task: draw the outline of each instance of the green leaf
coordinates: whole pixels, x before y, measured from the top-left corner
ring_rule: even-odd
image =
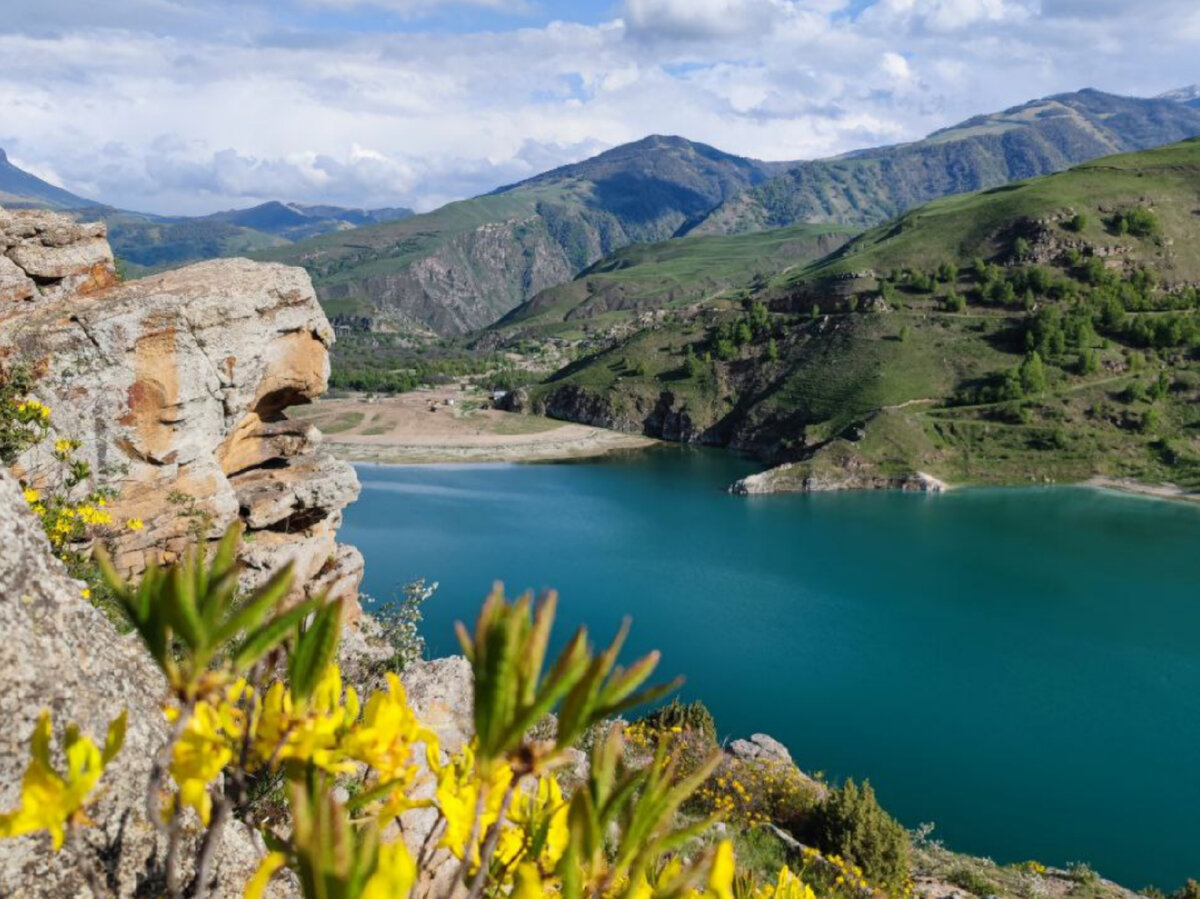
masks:
[[[202,623],[195,603],[194,584],[187,569],[190,565],[186,564],[172,567],[168,575],[169,586],[164,610],[170,623],[191,650],[203,649],[206,642]],[[188,559],[189,563],[194,563],[194,559]]]
[[[232,614],[217,630],[213,639],[215,645],[223,645],[240,633],[249,631],[257,627],[267,612],[286,596],[290,592],[292,584],[293,565],[290,561],[278,571],[252,594],[241,608]]]
[[[340,634],[340,626],[343,600],[321,605],[315,614],[311,624],[298,637],[292,656],[291,681],[292,695],[298,700],[306,700],[311,694],[325,670],[335,656]]]
[[[279,644],[294,632],[298,625],[315,610],[320,600],[314,598],[300,603],[279,614],[250,634],[234,651],[232,658],[233,667],[239,671],[246,671],[268,652]]]

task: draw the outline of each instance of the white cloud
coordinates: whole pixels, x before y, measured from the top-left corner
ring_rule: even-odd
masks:
[[[782,0],[625,0],[623,15],[631,34],[644,37],[678,39],[717,38],[748,34],[759,34],[769,29],[787,15],[791,4]]]
[[[1017,0],[880,0],[857,14],[842,0],[630,0],[610,8],[621,17],[599,24],[536,21],[504,32],[452,33],[415,29],[399,34],[283,25],[262,0],[240,5],[246,15],[229,17],[229,0],[132,0],[104,5],[105,17],[88,13],[82,0],[42,0],[39,27],[0,20],[0,146],[69,189],[125,207],[164,212],[198,212],[275,198],[360,205],[412,205],[422,208],[488,190],[650,133],[676,133],[734,152],[766,159],[808,158],[917,137],[975,114],[1086,86],[1146,96],[1198,80],[1193,53],[1200,26],[1192,0],[1149,0],[1154,14],[1134,16],[1117,0],[1099,0],[1089,15],[1078,0]],[[386,0],[394,10],[415,9],[426,0]],[[287,0],[350,5],[359,0]]]

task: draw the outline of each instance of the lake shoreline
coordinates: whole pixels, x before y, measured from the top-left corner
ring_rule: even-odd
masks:
[[[352,396],[319,400],[310,406],[289,410],[294,418],[308,422],[322,432],[322,445],[337,458],[353,463],[423,465],[475,463],[531,463],[581,460],[663,445],[652,438],[540,417],[507,412],[494,408],[489,396],[457,384],[438,389],[428,388],[390,397]]]

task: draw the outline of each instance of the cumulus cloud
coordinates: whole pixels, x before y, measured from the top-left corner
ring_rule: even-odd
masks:
[[[81,0],[41,0],[26,17],[0,19],[0,144],[16,159],[77,193],[129,208],[193,214],[275,198],[365,206],[410,205],[422,209],[492,189],[650,133],[676,133],[737,153],[768,159],[812,158],[919,136],[982,112],[1085,86],[1149,96],[1197,80],[1193,59],[1200,15],[1191,0],[1147,0],[1154,13],[1131,17],[1124,2],[1069,0],[880,0],[866,5],[838,0],[626,0],[549,6],[550,0],[455,0],[455,31],[406,22],[403,34],[380,25],[380,16],[431,11],[450,0],[246,0],[231,16],[232,0],[126,0],[101,6]],[[507,30],[471,28],[472,2],[519,14]],[[324,15],[288,17],[278,10],[314,10],[319,3],[339,24],[330,27]],[[578,8],[588,21],[559,18]]]

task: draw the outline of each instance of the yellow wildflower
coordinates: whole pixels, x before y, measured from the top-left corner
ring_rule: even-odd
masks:
[[[350,758],[364,763],[375,770],[379,786],[392,784],[394,788],[380,814],[386,818],[419,804],[406,796],[420,770],[412,761],[413,747],[418,741],[424,744],[428,766],[435,771],[440,761],[436,734],[421,726],[408,704],[403,686],[395,674],[387,673],[387,691],[377,691],[368,699],[361,721],[350,730],[343,742],[344,749]],[[347,690],[347,714],[350,721],[357,717],[357,697],[353,690]]]
[[[39,491],[33,488],[26,488],[23,493],[25,501],[29,504],[32,505],[36,504],[40,499],[40,495]]]
[[[0,837],[13,837],[44,830],[51,834],[54,850],[63,846],[66,827],[90,824],[84,811],[86,801],[98,782],[106,766],[120,749],[124,739],[126,716],[124,712],[110,724],[103,751],[73,726],[67,728],[63,746],[68,769],[62,774],[55,770],[50,761],[51,724],[49,710],[41,712],[31,738],[31,760],[22,781],[21,804],[15,811],[0,815]]]
[[[723,840],[717,846],[711,866],[705,895],[714,899],[733,899],[733,883],[736,871],[736,865],[732,842],[728,840]]]
[[[309,762],[331,773],[350,773],[354,771],[354,762],[347,757],[341,741],[358,717],[359,709],[357,694],[352,688],[347,690],[344,706],[342,700],[342,683],[338,666],[334,664],[329,666],[306,704],[301,709],[293,700],[290,690],[280,681],[271,685],[263,699],[261,712],[254,736],[254,750],[261,762],[272,765],[286,761]]]
[[[438,773],[436,796],[437,804],[446,820],[446,827],[440,844],[462,859],[467,853],[467,843],[472,827],[481,784],[487,789],[484,812],[478,826],[478,834],[482,835],[496,821],[504,793],[512,777],[512,769],[507,765],[495,765],[488,781],[482,781],[475,769],[474,751],[472,745],[465,745]],[[473,863],[478,860],[478,845],[470,848],[470,858]]]
[[[91,599],[91,593],[90,588],[84,587],[81,591],[81,597],[84,599]]]
[[[75,442],[69,439],[64,438],[60,438],[55,441],[54,448],[55,453],[61,456],[65,456],[71,453],[76,447]]]
[[[517,867],[514,884],[509,899],[544,899],[545,893],[540,874],[536,866],[530,863],[523,863]]]
[[[510,825],[501,832],[496,855],[504,866],[508,867],[532,851],[536,856],[532,859],[544,870],[552,870],[565,850],[569,839],[568,807],[557,781],[551,774],[538,779],[536,787],[532,790],[517,790],[507,817]]]
[[[144,527],[144,522],[139,518],[131,518],[126,521],[126,528],[132,531],[141,531]],[[102,499],[101,503],[103,503]]]
[[[276,872],[286,864],[287,858],[282,852],[270,852],[263,858],[254,874],[247,883],[244,892],[244,899],[261,899],[270,881]]]
[[[178,807],[192,807],[207,827],[211,815],[212,803],[209,786],[232,760],[234,748],[242,739],[245,725],[244,713],[235,705],[247,688],[244,681],[237,681],[228,688],[224,697],[215,704],[208,701],[198,702],[180,738],[174,746],[170,772],[179,789]],[[169,707],[165,713],[169,721],[176,721],[179,711]]]
[[[391,899],[408,895],[416,881],[416,865],[402,841],[397,841],[380,846],[376,869],[363,887],[359,899]]]

